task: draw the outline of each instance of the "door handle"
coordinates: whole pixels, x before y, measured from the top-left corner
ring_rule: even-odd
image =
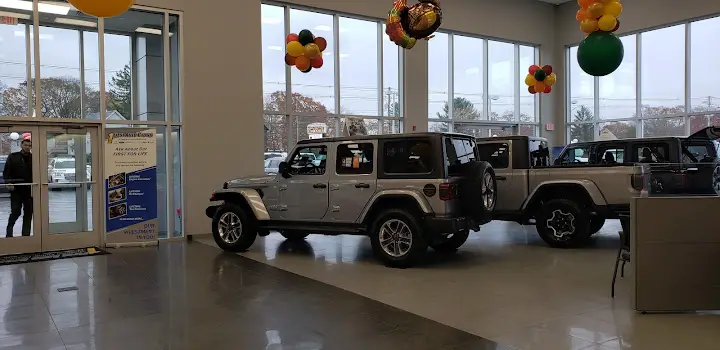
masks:
[[[285,185],[281,186],[280,185],[279,191],[283,191],[287,190],[287,186]]]
[[[357,183],[359,184],[355,184],[355,188],[370,188],[370,185],[366,183]]]
[[[496,176],[496,180],[500,181],[504,181],[508,179],[504,176]]]
[[[327,185],[322,183],[318,183],[318,184],[313,185],[313,188],[322,189],[327,188]]]

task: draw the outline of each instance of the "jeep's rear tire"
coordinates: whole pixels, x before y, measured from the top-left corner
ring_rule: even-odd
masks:
[[[306,238],[306,237],[310,234],[305,232],[299,231],[284,230],[279,233],[285,238],[289,240],[301,240]]]
[[[484,224],[490,221],[497,201],[497,182],[494,171],[488,162],[481,161],[475,161],[467,164],[466,172],[464,177],[460,183],[460,195],[461,209],[464,215],[472,219],[475,223]]]
[[[452,234],[449,238],[445,238],[434,243],[430,245],[434,250],[440,253],[453,253],[457,251],[459,247],[460,247],[465,243],[469,236],[469,230],[464,230]]]
[[[582,207],[572,200],[566,199],[553,199],[543,204],[536,218],[536,228],[541,238],[550,246],[554,248],[575,248],[583,246],[588,240],[590,236],[590,215]]]
[[[428,246],[423,229],[415,215],[406,210],[400,209],[391,209],[380,212],[369,233],[374,254],[379,259],[388,267],[405,268],[414,266],[423,258],[427,250]]]
[[[590,220],[590,227],[589,229],[590,235],[593,235],[601,230],[604,225],[606,221],[607,220],[603,217],[599,216],[592,216]]]
[[[245,211],[242,207],[231,203],[225,203],[219,206],[212,220],[212,227],[213,237],[217,245],[225,251],[238,252],[246,251],[254,242],[257,236],[257,231],[255,223]]]

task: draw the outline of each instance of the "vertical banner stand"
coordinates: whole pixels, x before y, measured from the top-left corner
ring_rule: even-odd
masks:
[[[158,245],[158,234],[157,163],[156,130],[151,129],[114,128],[106,131],[104,137],[105,202],[106,234],[105,238],[106,246],[114,248],[130,246],[145,246]]]

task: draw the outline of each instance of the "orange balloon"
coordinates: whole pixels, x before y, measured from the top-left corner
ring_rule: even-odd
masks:
[[[136,0],[105,0],[101,1],[95,0],[69,0],[69,3],[78,10],[88,15],[107,18],[117,16],[123,14],[133,6]]]
[[[545,84],[542,82],[537,82],[535,86],[535,91],[538,92],[544,92],[546,88],[546,84]]]
[[[322,37],[316,37],[314,40],[315,45],[317,45],[321,53],[322,52],[327,48],[327,40]]]
[[[311,62],[309,58],[303,55],[304,56],[298,56],[295,61],[295,65],[300,71],[304,71],[311,67]]]
[[[587,10],[583,9],[581,9],[577,11],[576,16],[576,20],[581,21],[588,18],[588,15]]]
[[[585,9],[590,6],[590,5],[596,1],[597,0],[578,0],[578,3],[581,8]]]

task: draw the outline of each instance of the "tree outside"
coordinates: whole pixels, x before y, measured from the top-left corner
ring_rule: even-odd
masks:
[[[594,124],[573,124],[570,128],[570,141],[575,140],[581,142],[590,141],[594,140]],[[594,116],[592,111],[585,105],[581,105],[575,112],[574,119],[577,122],[587,122],[594,121]]]

